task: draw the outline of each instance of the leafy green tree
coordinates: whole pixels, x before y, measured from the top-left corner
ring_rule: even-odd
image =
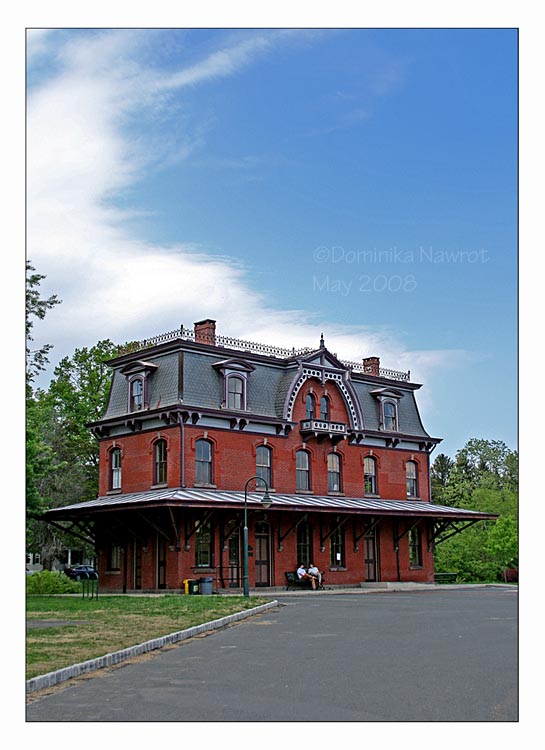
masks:
[[[27,541],[28,549],[38,549],[37,536],[40,526],[30,517],[43,511],[48,505],[46,490],[47,483],[59,468],[55,452],[46,439],[43,428],[44,424],[48,422],[50,417],[41,391],[33,392],[32,384],[37,374],[45,369],[48,362],[48,354],[53,345],[47,344],[32,350],[34,319],[43,320],[48,310],[61,302],[55,294],[46,299],[42,299],[39,288],[44,276],[36,272],[30,261],[26,261],[26,290],[25,313],[26,351],[27,368],[26,373],[26,475]]]
[[[518,567],[518,531],[516,519],[512,516],[508,515],[504,515],[499,517],[495,524],[490,530],[487,536],[486,545],[486,553],[493,559],[500,569],[502,576],[505,578],[506,569]]]
[[[63,358],[54,370],[54,377],[49,387],[48,396],[56,415],[58,431],[52,426],[49,441],[55,445],[58,453],[68,465],[81,491],[75,493],[83,500],[95,498],[98,488],[98,465],[99,453],[98,442],[86,425],[99,419],[105,411],[111,385],[111,372],[105,362],[116,355],[118,347],[109,340],[102,340],[90,348],[76,349],[73,356]]]
[[[457,454],[450,466],[446,481],[443,485],[437,480],[444,504],[498,514],[498,520],[478,522],[464,531],[437,545],[435,553],[436,572],[457,572],[459,579],[467,581],[489,581],[500,580],[508,567],[515,566],[518,558],[518,531],[517,527],[518,507],[518,452],[510,450],[502,441],[471,439]],[[440,464],[434,468],[438,477],[445,478],[445,472],[440,470],[448,465],[442,458]]]
[[[103,415],[109,393],[111,374],[104,362],[116,354],[117,349],[111,341],[102,341],[90,348],[76,349],[74,356],[63,358],[54,371],[54,377],[47,391],[37,390],[28,401],[28,442],[27,455],[31,466],[28,475],[28,505],[31,516],[51,508],[94,499],[98,490],[98,442],[85,425]],[[62,532],[31,517],[27,525],[29,549],[40,550],[44,567],[49,567],[53,559],[63,550],[74,545],[74,540]]]
[[[35,318],[43,320],[48,310],[61,302],[55,294],[46,299],[41,299],[39,288],[41,281],[47,277],[36,272],[30,260],[26,260],[26,306],[25,310],[26,336],[27,380],[31,383],[38,373],[44,370],[48,362],[48,354],[53,345],[47,343],[38,349],[30,349],[33,340],[32,332]]]

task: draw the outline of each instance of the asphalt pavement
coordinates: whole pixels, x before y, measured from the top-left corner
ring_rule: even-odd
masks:
[[[423,721],[514,722],[518,720],[518,622],[517,589],[513,587],[443,588],[422,591],[356,594],[319,592],[295,597],[278,595],[279,607],[208,636],[195,638],[141,660],[97,673],[91,679],[75,679],[46,695],[34,694],[27,707],[27,722],[74,722],[203,721],[214,722],[335,721],[344,722]]]

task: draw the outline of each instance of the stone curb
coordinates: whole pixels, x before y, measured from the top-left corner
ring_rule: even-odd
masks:
[[[56,685],[69,679],[120,663],[126,660],[163,647],[163,646],[176,643],[196,636],[203,633],[223,628],[230,624],[278,606],[277,600],[215,620],[161,637],[118,651],[32,678],[26,682],[26,694],[32,693]]]

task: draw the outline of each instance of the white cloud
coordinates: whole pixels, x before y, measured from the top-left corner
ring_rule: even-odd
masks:
[[[416,377],[428,378],[431,371],[452,359],[452,352],[407,352],[401,340],[390,330],[370,331],[360,326],[333,326],[304,310],[275,310],[264,296],[252,288],[244,269],[232,259],[208,255],[193,245],[160,246],[144,242],[130,230],[130,214],[112,206],[110,198],[139,180],[157,155],[127,139],[123,126],[127,119],[146,108],[162,107],[165,92],[235,73],[259,56],[274,50],[274,34],[270,39],[259,33],[239,40],[165,77],[137,63],[140,33],[115,31],[76,35],[56,49],[56,72],[32,88],[28,101],[27,133],[28,149],[28,257],[46,278],[43,293],[57,293],[63,301],[36,328],[36,336],[54,344],[53,363],[79,346],[88,346],[107,336],[118,342],[136,338],[146,338],[208,316],[218,320],[218,333],[288,347],[316,346],[323,329],[327,345],[343,359],[360,360],[363,356],[380,355],[384,366],[412,370]],[[34,49],[44,55],[47,43],[60,38],[40,34],[33,39]],[[202,148],[204,135],[187,132],[187,144],[197,139]],[[275,38],[293,39],[288,33]]]

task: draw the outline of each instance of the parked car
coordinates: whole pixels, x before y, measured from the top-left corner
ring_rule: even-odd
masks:
[[[64,569],[64,573],[70,578],[77,581],[84,579],[91,578],[95,578],[97,575],[97,571],[93,566],[87,565],[77,565],[72,567],[68,567]]]

